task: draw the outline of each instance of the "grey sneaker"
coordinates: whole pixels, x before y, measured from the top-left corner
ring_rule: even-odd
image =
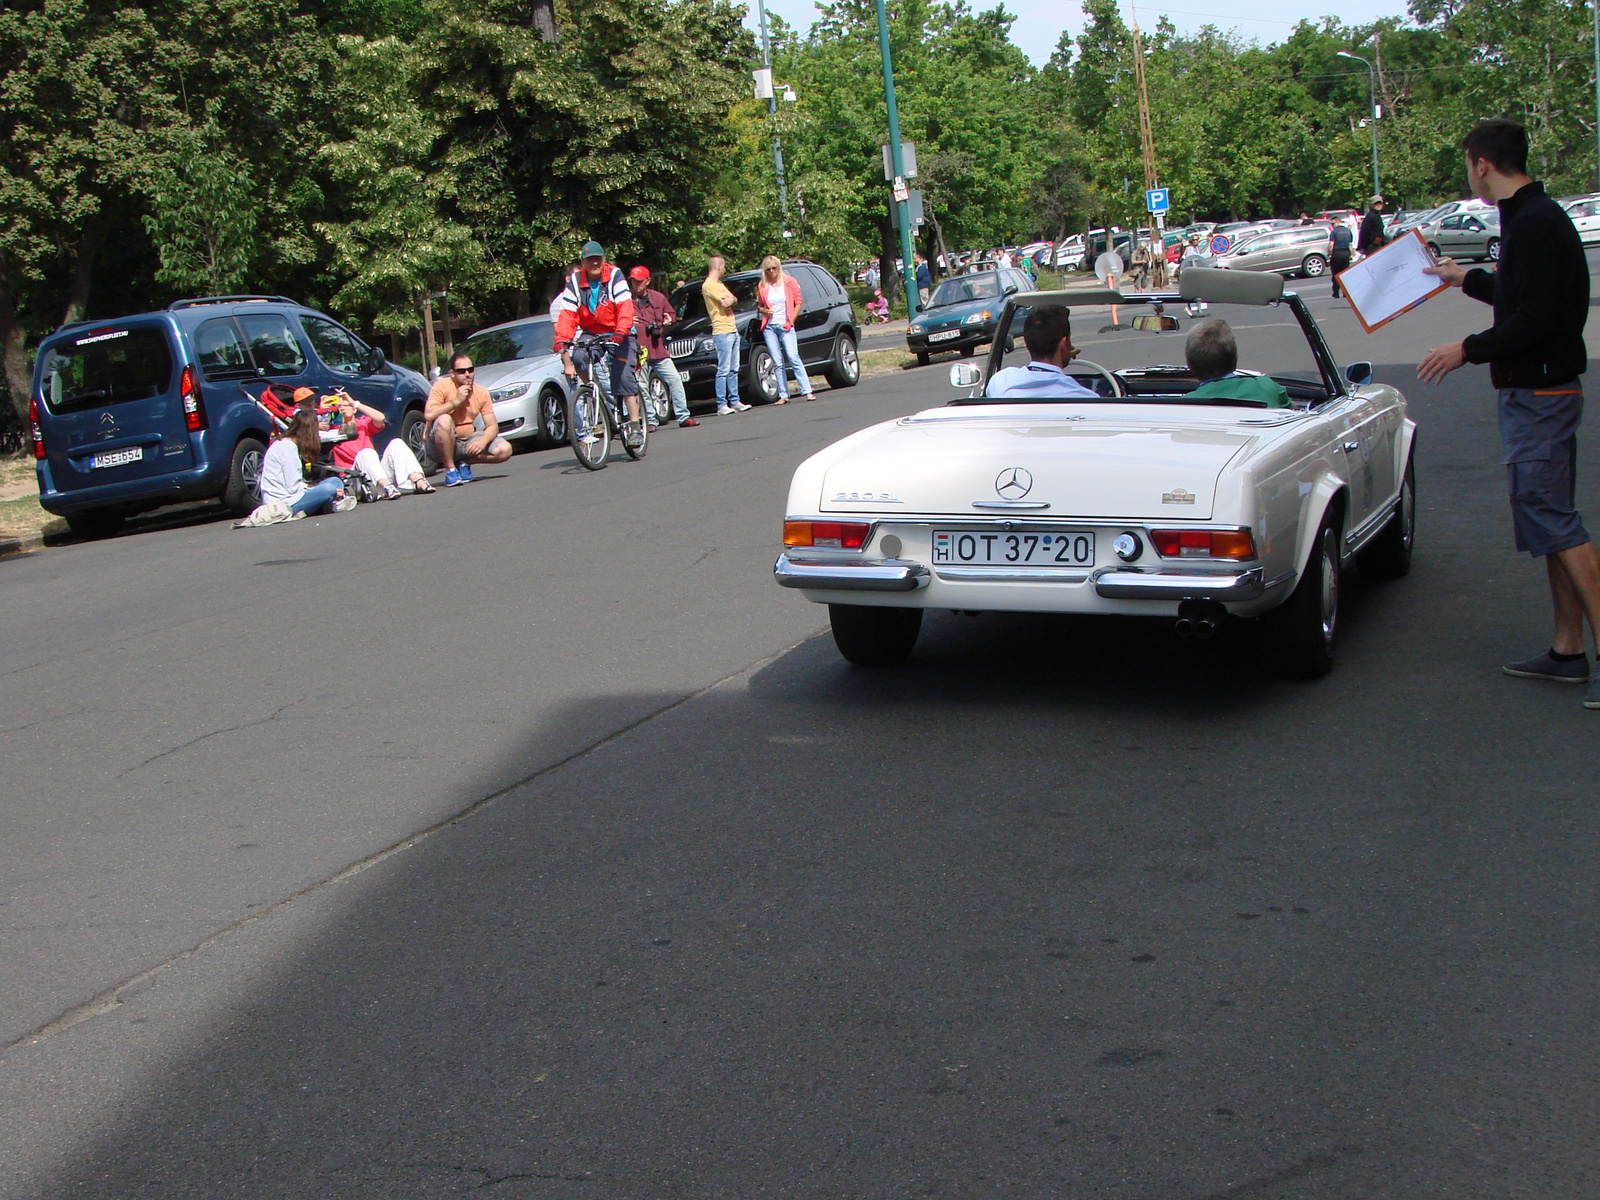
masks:
[[[1600,675],[1597,675],[1591,684],[1584,700],[1584,708],[1600,710]]]
[[[1554,659],[1548,650],[1537,657],[1505,665],[1502,670],[1509,676],[1572,684],[1582,684],[1590,681],[1590,666],[1587,656],[1565,662]],[[1599,701],[1593,706],[1600,707]]]

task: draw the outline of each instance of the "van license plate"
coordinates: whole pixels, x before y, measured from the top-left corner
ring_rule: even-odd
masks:
[[[140,461],[142,457],[142,448],[137,446],[109,453],[92,456],[90,465],[92,469],[118,466]]]

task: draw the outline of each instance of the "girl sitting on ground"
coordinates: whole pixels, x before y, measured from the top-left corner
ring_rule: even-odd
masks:
[[[340,479],[334,475],[308,487],[305,481],[305,472],[320,456],[321,444],[315,410],[303,407],[297,409],[288,420],[287,427],[273,442],[263,457],[259,485],[262,504],[283,503],[293,513],[318,514],[326,512],[343,512],[355,507],[355,498],[344,493]]]

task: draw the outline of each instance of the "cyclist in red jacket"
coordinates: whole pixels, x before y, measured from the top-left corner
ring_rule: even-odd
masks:
[[[565,375],[574,380],[578,369],[569,351],[579,332],[609,337],[609,393],[625,403],[628,426],[624,436],[633,437],[640,429],[640,391],[633,366],[636,356],[634,297],[624,272],[605,261],[603,247],[591,240],[583,245],[579,270],[572,273],[556,302],[554,350],[561,354]],[[585,442],[594,435],[589,430],[574,430],[572,435]]]

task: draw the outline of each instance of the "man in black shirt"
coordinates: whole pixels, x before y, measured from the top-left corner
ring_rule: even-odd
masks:
[[[1485,120],[1464,139],[1470,185],[1479,198],[1498,202],[1503,240],[1498,271],[1467,270],[1447,259],[1427,270],[1473,297],[1493,305],[1494,325],[1484,332],[1430,351],[1418,368],[1419,379],[1435,383],[1465,362],[1488,363],[1496,390],[1517,548],[1545,559],[1554,608],[1554,635],[1548,652],[1504,667],[1507,675],[1580,684],[1591,680],[1584,639],[1584,619],[1600,634],[1600,557],[1574,505],[1576,434],[1584,400],[1578,377],[1588,366],[1583,331],[1589,304],[1589,273],[1580,238],[1567,215],[1526,173],[1527,140],[1524,128],[1509,121]],[[1597,674],[1588,691],[1584,706],[1600,710],[1600,678]]]
[[[1361,223],[1358,242],[1358,248],[1363,255],[1370,255],[1383,247],[1387,240],[1384,233],[1382,213],[1383,200],[1381,196],[1372,196],[1367,214]]]

